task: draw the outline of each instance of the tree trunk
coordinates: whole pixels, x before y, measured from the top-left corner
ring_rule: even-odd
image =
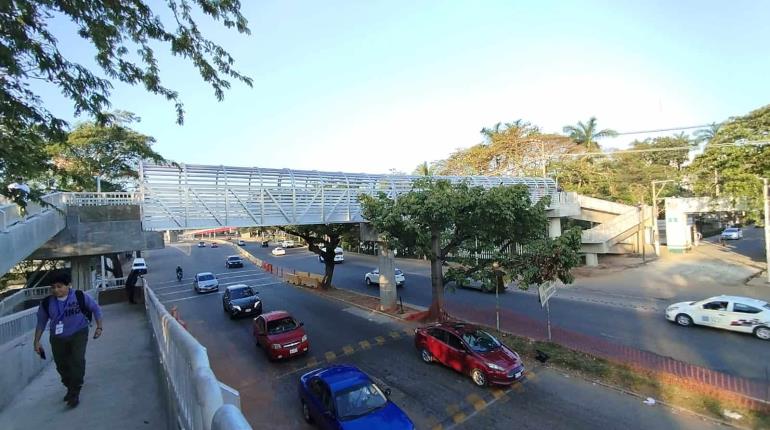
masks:
[[[332,285],[331,285],[333,277],[333,273],[335,268],[335,264],[333,260],[327,261],[330,259],[325,259],[325,269],[324,276],[322,282],[322,289],[326,290],[330,289]]]
[[[431,273],[432,299],[428,314],[428,320],[444,320],[444,300],[443,295],[444,291],[443,272],[440,251],[440,236],[438,231],[432,229],[431,236],[431,247],[432,251],[431,260]]]

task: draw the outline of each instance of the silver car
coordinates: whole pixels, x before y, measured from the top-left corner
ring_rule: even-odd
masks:
[[[199,293],[215,291],[219,291],[219,281],[213,273],[209,272],[202,272],[196,274],[194,278],[193,287],[195,292]]]
[[[725,229],[721,234],[721,238],[724,239],[730,239],[734,240],[741,239],[743,236],[742,229],[737,227],[732,227]]]
[[[379,284],[379,269],[375,268],[373,271],[366,273],[364,281],[366,285]],[[397,287],[403,287],[405,283],[405,275],[400,269],[396,268],[395,271],[395,279]]]

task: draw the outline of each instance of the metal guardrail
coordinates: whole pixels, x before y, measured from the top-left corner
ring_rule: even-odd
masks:
[[[145,305],[158,348],[167,388],[168,404],[172,410],[171,416],[176,417],[176,427],[185,430],[251,430],[240,411],[233,411],[233,406],[224,403],[219,383],[210,367],[206,349],[173,318],[144,280]]]
[[[601,199],[591,197],[583,195],[579,195],[578,200],[581,207],[607,213],[620,215],[637,208],[634,206],[624,204]]]
[[[63,200],[64,204],[72,206],[108,206],[131,205],[138,205],[142,203],[141,198],[141,194],[129,192],[105,192],[99,193],[77,192],[63,193]]]
[[[557,209],[565,207],[573,207],[579,205],[579,197],[578,193],[574,192],[564,192],[562,191],[551,194],[551,201],[547,209]]]

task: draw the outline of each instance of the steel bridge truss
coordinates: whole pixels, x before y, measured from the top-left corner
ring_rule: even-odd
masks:
[[[222,227],[249,227],[363,222],[358,196],[362,194],[373,195],[383,192],[393,199],[409,191],[418,176],[355,174],[346,173],[183,164],[178,166],[141,163],[140,168],[140,191],[143,202],[143,225],[146,230],[171,230]],[[528,186],[533,202],[556,192],[556,184],[551,178],[464,176],[437,177],[456,182],[466,181],[471,185],[488,187],[523,184]]]

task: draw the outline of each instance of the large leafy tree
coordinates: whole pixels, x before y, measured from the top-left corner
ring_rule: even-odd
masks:
[[[358,224],[320,224],[318,225],[300,225],[294,226],[278,227],[280,230],[295,236],[301,237],[308,245],[308,250],[318,255],[323,259],[325,268],[324,275],[322,282],[322,288],[327,289],[332,288],[332,282],[335,265],[334,260],[335,250],[340,244],[342,238],[349,235],[353,231],[358,229]]]
[[[485,141],[470,148],[455,151],[442,166],[441,174],[450,174],[463,175],[476,174],[487,175],[546,176],[551,160],[566,153],[570,153],[581,150],[577,145],[564,136],[542,133],[538,127],[520,119],[510,123],[498,123],[490,128],[482,128],[481,133],[484,137]]]
[[[140,160],[148,159],[158,163],[166,163],[165,159],[151,148],[155,141],[153,137],[136,132],[128,126],[139,118],[129,112],[119,112],[113,115],[114,120],[104,125],[91,122],[79,124],[68,134],[65,142],[50,144],[47,148],[53,167],[52,172],[60,189],[71,191],[96,191],[95,175],[100,177],[102,191],[117,191],[124,190],[126,181],[137,178],[137,167]]]
[[[569,136],[573,141],[582,146],[588,151],[596,151],[601,149],[598,143],[598,140],[604,138],[617,136],[617,132],[611,129],[605,129],[599,130],[597,121],[595,117],[591,117],[586,123],[580,121],[575,125],[570,125],[563,127],[563,132]]]
[[[503,271],[509,279],[519,279],[523,265],[513,263],[514,258],[528,258],[516,255],[517,246],[524,246],[539,241],[550,243],[546,235],[547,218],[544,212],[547,202],[543,200],[534,204],[530,201],[529,190],[523,186],[503,186],[487,189],[431,178],[425,178],[415,181],[412,191],[393,200],[383,193],[373,196],[361,195],[362,214],[394,249],[407,247],[427,256],[431,262],[432,301],[428,317],[432,319],[441,319],[444,314],[444,289],[450,281],[462,280],[468,277],[487,279],[493,275],[491,270]],[[450,257],[459,263],[444,276],[442,265]],[[475,256],[491,254],[495,257],[479,259]],[[571,267],[566,260],[559,260],[565,263],[565,271]]]
[[[170,0],[150,6],[143,0],[112,1],[98,0],[76,2],[59,0],[11,0],[0,2],[0,178],[6,181],[16,175],[32,176],[49,168],[43,146],[47,141],[65,140],[67,123],[47,109],[32,82],[45,82],[56,87],[66,97],[72,101],[75,115],[89,115],[101,124],[107,123],[112,83],[116,81],[142,86],[148,92],[160,95],[175,104],[178,124],[183,122],[184,108],[178,93],[162,82],[155,49],[165,46],[173,55],[188,59],[200,73],[203,80],[211,85],[217,98],[221,100],[232,79],[251,85],[251,80],[233,68],[234,60],[223,47],[206,38],[202,33],[196,19],[204,15],[242,33],[249,33],[247,22],[240,12],[241,3],[237,0],[220,1],[200,0]],[[79,36],[92,44],[99,70],[93,70],[68,58],[59,48],[59,42],[48,27],[56,20],[69,20],[77,27]],[[7,193],[3,185],[0,192]]]
[[[719,194],[737,198],[742,197],[750,197],[749,202],[753,216],[757,217],[761,209],[761,182],[758,178],[770,176],[770,139],[770,105],[766,105],[743,116],[731,118],[721,124],[716,133],[705,145],[704,152],[696,157],[688,168],[688,176],[696,194],[715,196]]]

